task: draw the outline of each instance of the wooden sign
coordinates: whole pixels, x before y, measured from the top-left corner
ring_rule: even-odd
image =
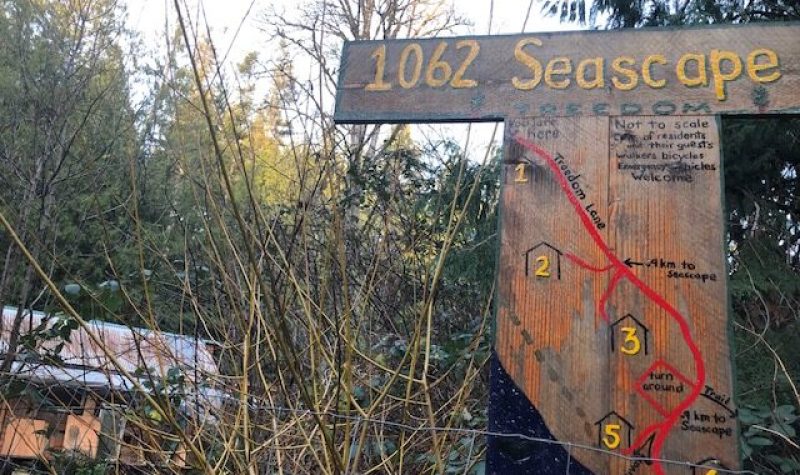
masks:
[[[508,122],[503,196],[496,350],[505,372],[534,407],[547,430],[538,430],[537,436],[594,447],[625,456],[672,460],[708,466],[699,473],[738,466],[736,413],[733,403],[727,327],[727,290],[720,194],[720,150],[716,120],[709,116],[541,118],[517,119]],[[573,448],[572,463],[596,474],[657,473],[693,473],[684,466],[638,461]]]
[[[495,348],[492,361],[487,472],[499,474],[656,474],[715,475],[739,468],[737,423],[732,384],[723,227],[719,130],[716,114],[800,113],[800,24],[759,25],[670,30],[662,29],[347,43],[344,50],[335,117],[341,123],[506,120]]]
[[[764,23],[745,26],[526,34],[522,35],[385,41],[347,42],[343,51],[334,120],[339,122],[486,121],[528,116],[689,115],[712,114],[799,113],[797,93],[800,88],[800,23]]]

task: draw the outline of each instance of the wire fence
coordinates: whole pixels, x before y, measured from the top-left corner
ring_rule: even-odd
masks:
[[[656,458],[639,455],[629,455],[582,443],[537,437],[522,433],[510,432],[503,432],[477,428],[434,426],[423,424],[417,425],[350,414],[345,414],[333,411],[317,411],[266,404],[250,395],[249,410],[256,412],[267,412],[289,414],[302,417],[315,416],[322,418],[353,422],[353,432],[357,433],[362,424],[372,424],[387,428],[397,429],[417,433],[423,432],[436,433],[454,433],[479,437],[493,437],[507,439],[512,439],[539,444],[562,447],[567,453],[566,474],[570,474],[573,467],[577,467],[573,453],[577,451],[591,452],[633,463],[643,463],[649,465],[655,463],[692,469],[699,468],[710,470],[715,470],[717,474],[738,474],[761,475],[749,470],[737,470],[716,466],[710,466],[706,463],[694,463],[682,460],[663,458]],[[63,410],[82,409],[80,405],[71,406],[63,403],[59,408]]]
[[[749,470],[736,470],[678,460],[647,457],[637,455],[631,456],[597,447],[579,443],[536,437],[520,433],[508,433],[482,429],[418,425],[414,425],[353,415],[344,414],[333,412],[315,411],[275,406],[268,406],[258,405],[259,409],[309,416],[313,415],[335,419],[347,420],[358,423],[367,423],[416,432],[443,432],[467,434],[477,436],[505,438],[523,440],[529,442],[560,446],[566,450],[568,455],[566,475],[570,473],[573,458],[572,454],[573,450],[579,450],[598,453],[630,462],[639,462],[649,464],[658,463],[689,468],[698,468],[713,469],[719,474],[735,474],[762,475]]]

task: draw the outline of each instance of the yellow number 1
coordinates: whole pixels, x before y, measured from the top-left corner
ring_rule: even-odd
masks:
[[[385,82],[384,76],[386,60],[386,45],[381,45],[380,47],[373,51],[372,56],[376,63],[375,77],[373,82],[365,86],[365,91],[386,91],[391,90],[392,87],[390,83]]]
[[[516,175],[515,176],[514,182],[517,183],[524,183],[528,182],[528,180],[525,174],[525,164],[523,163],[519,163],[515,168]]]
[[[635,355],[639,353],[641,349],[641,344],[639,339],[636,333],[636,327],[620,327],[621,331],[625,334],[625,338],[621,347],[620,346],[620,351],[625,354],[630,355]]]

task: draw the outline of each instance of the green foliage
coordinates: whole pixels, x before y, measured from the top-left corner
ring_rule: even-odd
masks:
[[[126,308],[118,280],[111,279],[98,283],[97,285],[70,283],[63,286],[67,299],[80,315],[86,319],[94,319],[114,322],[118,321]]]
[[[467,210],[456,238],[456,245],[448,259],[445,274],[446,281],[463,290],[478,288],[485,295],[493,285],[494,277],[494,264],[497,258],[498,243],[497,228],[501,154],[499,149],[488,165],[484,167],[464,157],[452,164],[451,171],[442,181],[436,197],[443,205],[455,202],[458,209]],[[466,202],[473,183],[477,184],[475,197]],[[465,161],[460,177],[454,172],[462,166],[461,160]],[[454,156],[458,158],[458,149],[454,148]],[[424,203],[432,201],[430,196]]]
[[[58,475],[104,475],[108,473],[109,467],[108,463],[102,460],[90,458],[80,452],[66,451],[53,452],[53,461],[49,467]],[[54,473],[49,470],[41,472],[44,473]]]
[[[800,427],[800,418],[795,407],[791,405],[779,405],[772,410],[747,406],[739,407],[739,420],[742,426],[742,433],[740,439],[744,457],[761,473],[800,473],[800,459],[797,448],[797,434]]]
[[[187,382],[186,377],[182,369],[178,367],[169,368],[165,377],[161,376],[157,368],[139,368],[134,372],[135,376],[142,378],[142,387],[163,406],[157,407],[146,401],[142,402],[142,413],[151,423],[160,424],[165,422],[162,414],[165,410],[169,413],[174,414],[182,427],[186,426],[188,418],[183,406],[187,396]]]
[[[123,244],[131,223],[121,206],[129,193],[126,181],[128,158],[135,155],[134,113],[131,108],[124,59],[119,43],[127,34],[119,21],[124,14],[114,2],[102,0],[81,6],[59,2],[5,2],[0,9],[0,41],[13,47],[3,48],[0,55],[0,113],[4,118],[0,141],[0,209],[13,223],[17,232],[36,257],[47,260],[56,280],[86,280],[97,282],[108,278],[111,273],[103,241]],[[26,307],[33,301],[32,288],[40,286],[19,253],[12,247],[1,264],[9,276],[0,283],[0,304],[11,303]],[[0,245],[5,251],[10,246],[4,232],[0,237]],[[48,306],[47,299],[38,298],[34,306],[39,309]]]
[[[799,202],[797,198],[798,168],[800,160],[800,118],[785,117],[766,119],[741,118],[723,120],[723,140],[726,206],[728,213],[728,242],[731,266],[730,289],[736,327],[735,338],[737,381],[737,403],[750,405],[752,414],[763,417],[800,404],[792,389],[800,380],[800,314],[797,310],[800,303],[800,262],[797,250],[800,243]],[[773,440],[775,435],[754,429],[742,418],[742,441],[746,465],[761,473],[794,473],[797,469],[796,449],[782,440]],[[770,427],[778,423],[777,419],[759,421]]]
[[[662,26],[719,23],[744,23],[758,21],[792,20],[800,17],[800,6],[792,0],[758,1],[736,0],[689,0],[678,2],[660,0],[542,0],[542,11],[550,15],[559,17],[560,21],[595,26],[603,18],[608,28],[625,28],[647,26]]]

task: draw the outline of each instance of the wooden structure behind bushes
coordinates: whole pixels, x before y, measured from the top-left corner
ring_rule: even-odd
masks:
[[[13,362],[11,374],[5,375],[11,381],[7,386],[9,394],[0,401],[0,461],[29,461],[54,458],[58,454],[69,454],[124,465],[166,465],[178,469],[187,465],[186,451],[175,436],[140,430],[142,423],[128,424],[130,417],[145,418],[144,423],[152,423],[138,401],[135,385],[106,355],[106,350],[113,355],[128,373],[140,376],[139,384],[152,390],[152,381],[168,384],[171,375],[181,374],[188,394],[185,407],[171,408],[177,411],[186,410],[189,405],[203,407],[204,413],[195,416],[208,419],[220,402],[219,394],[210,387],[218,374],[213,354],[217,347],[215,343],[186,336],[126,327],[105,322],[91,321],[88,328],[73,329],[68,341],[55,338],[42,338],[36,346],[39,357],[30,354]],[[32,337],[63,323],[59,317],[25,309],[21,335]],[[0,353],[5,351],[11,325],[19,309],[5,307],[0,335]],[[90,338],[89,331],[106,344],[105,351]]]

